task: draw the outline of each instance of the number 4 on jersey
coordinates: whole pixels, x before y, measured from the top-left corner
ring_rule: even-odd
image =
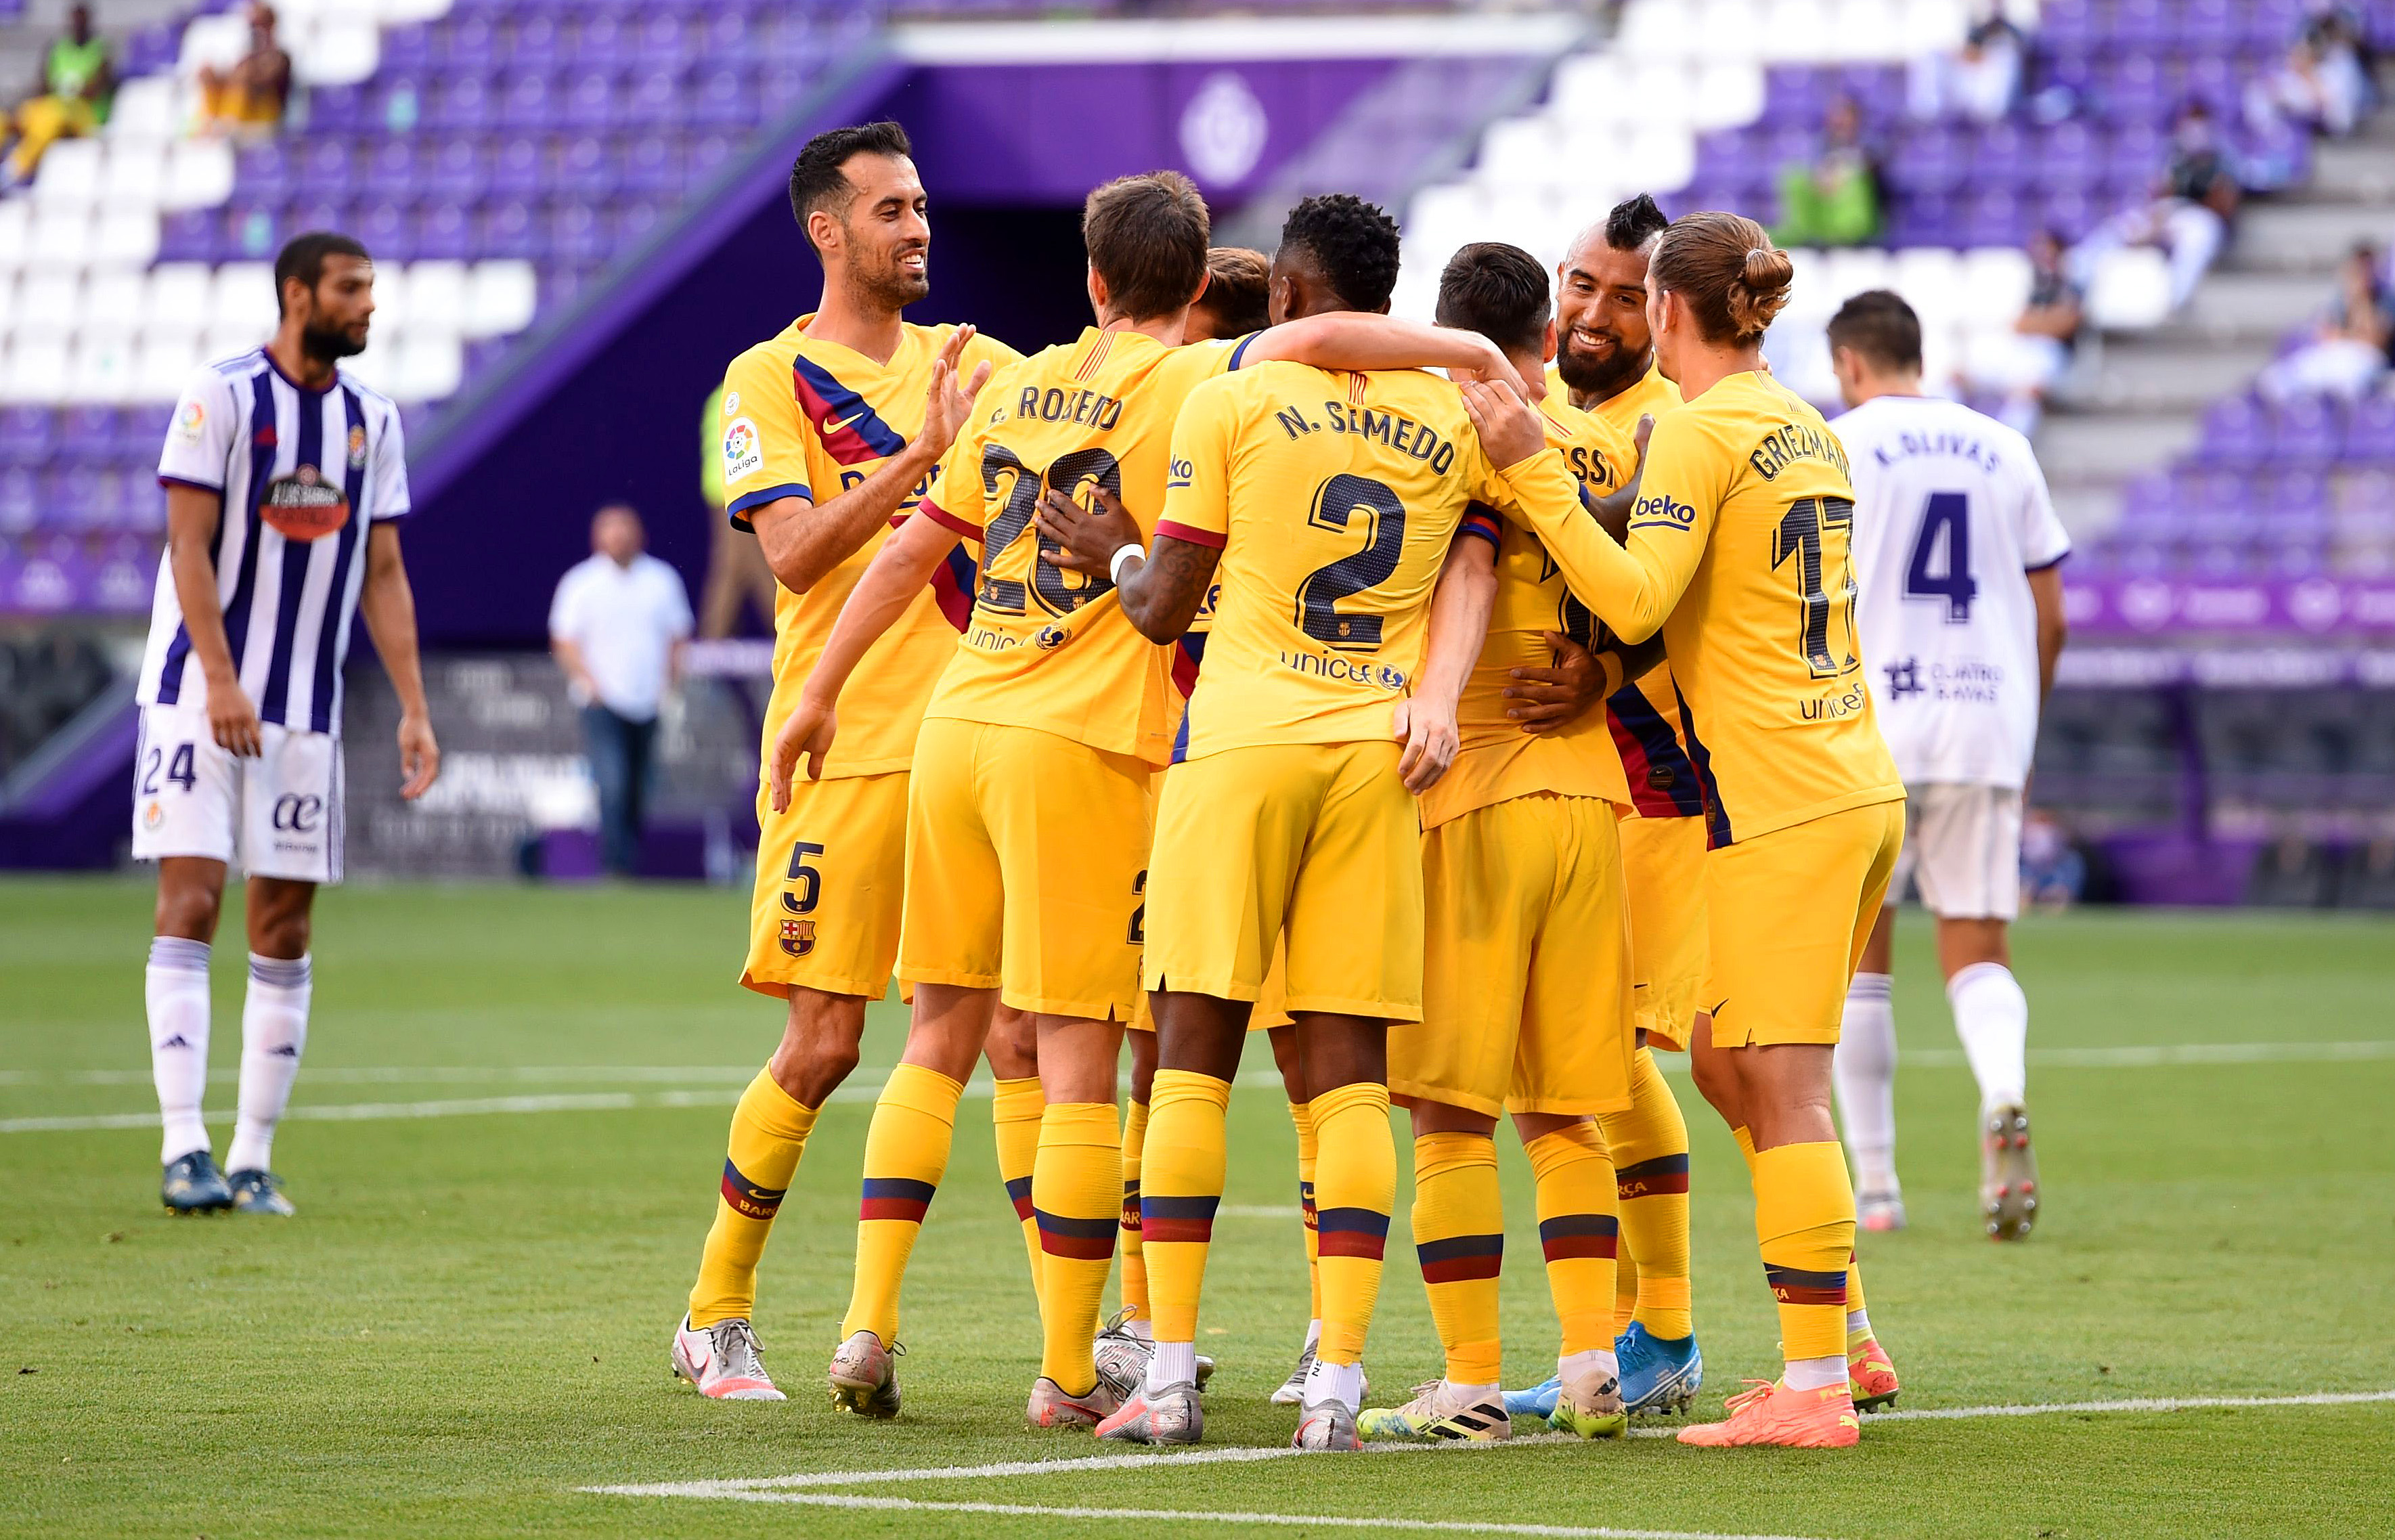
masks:
[[[1967,624],[1978,586],[1970,571],[1969,498],[1963,492],[1941,492],[1929,495],[1907,565],[1905,593],[1908,598],[1942,599],[1948,604],[1946,618],[1952,624]],[[1941,538],[1943,571],[1932,571],[1932,563],[1941,556]]]

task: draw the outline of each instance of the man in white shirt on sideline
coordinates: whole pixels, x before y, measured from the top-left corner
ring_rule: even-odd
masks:
[[[1846,450],[1858,499],[1852,528],[1859,639],[1881,724],[1908,790],[1908,831],[1890,901],[1913,879],[1937,922],[1938,952],[1956,1029],[1980,1090],[1981,1209],[1988,1234],[2001,1241],[2027,1236],[2041,1204],[2025,1104],[2027,999],[2009,968],[2008,923],[2018,915],[2023,803],[2040,712],[2066,637],[2059,564],[2071,547],[2026,437],[1952,402],[1923,395],[1920,320],[1901,297],[1881,289],[1850,298],[1827,327],[1834,368],[1849,411],[1832,425]],[[1883,912],[1849,990],[1834,1069],[1864,1227],[1899,1229],[1905,1221],[1893,1155],[1896,1042],[1890,992],[1893,907]]]
[[[643,526],[632,507],[617,504],[600,509],[591,525],[592,555],[567,571],[556,590],[549,620],[554,656],[567,677],[571,697],[582,710],[591,770],[599,791],[602,863],[613,875],[632,876],[637,867],[657,715],[666,691],[679,679],[682,649],[693,631],[694,619],[683,583],[672,566],[643,552]]]

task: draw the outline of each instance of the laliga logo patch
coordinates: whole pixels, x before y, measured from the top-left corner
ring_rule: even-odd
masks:
[[[1692,505],[1676,502],[1666,494],[1638,498],[1634,511],[1634,520],[1639,522],[1667,522],[1680,528],[1693,527],[1694,510]]]
[[[1064,645],[1070,638],[1070,634],[1063,626],[1052,623],[1041,628],[1035,635],[1035,645],[1042,651],[1052,651]]]
[[[259,504],[263,520],[288,540],[308,542],[337,531],[347,524],[351,511],[342,487],[323,478],[315,466],[302,465],[291,475],[270,484]]]
[[[146,830],[154,831],[162,826],[164,819],[162,803],[154,800],[149,803],[143,810],[142,818],[143,827]]]
[[[812,919],[783,919],[780,927],[780,947],[787,954],[796,958],[805,957],[813,951],[816,943],[816,922]]]
[[[725,425],[722,442],[722,471],[725,482],[735,481],[762,469],[761,446],[758,432],[751,419],[740,417]]]
[[[186,401],[179,410],[175,427],[176,433],[186,443],[198,443],[202,437],[206,415],[203,404],[197,401]]]
[[[348,463],[351,470],[363,470],[366,462],[367,447],[367,436],[363,424],[352,424],[348,432]]]

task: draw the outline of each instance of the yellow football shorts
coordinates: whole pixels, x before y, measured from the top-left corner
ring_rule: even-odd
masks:
[[[1394,741],[1254,746],[1224,750],[1176,766],[1165,786],[1149,871],[1145,986],[1252,1002],[1260,1000],[1277,936],[1286,936],[1288,1010],[1421,1020],[1422,891],[1418,808],[1396,773],[1401,748]]]
[[[1699,999],[1712,1014],[1712,1041],[1716,1047],[1797,1042],[1835,1043],[1839,1037],[1845,995],[1888,889],[1902,838],[1905,804],[1899,800],[1851,808],[1708,852],[1704,867],[1711,969]]]
[[[1541,793],[1504,800],[1443,823],[1421,837],[1425,899],[1423,1016],[1420,1026],[1392,1031],[1388,1042],[1388,1084],[1394,1096],[1432,1100],[1495,1116],[1505,1111],[1576,1115],[1627,1109],[1634,1049],[1630,927],[1615,807],[1599,798]]]
[[[918,740],[906,829],[906,893],[897,972],[908,983],[999,989],[1003,1003],[1020,1010],[1099,1020],[1129,1021],[1138,996],[1142,883],[1151,829],[1147,763],[1031,728],[929,717]]]
[[[1633,816],[1620,820],[1620,841],[1630,910],[1634,1021],[1654,1046],[1684,1052],[1706,969],[1707,937],[1703,892],[1706,832],[1702,816],[1649,818]]]
[[[740,980],[747,988],[785,999],[794,987],[879,1000],[887,992],[900,940],[909,773],[901,771],[876,776],[793,782],[788,810],[775,814],[761,789],[758,807],[761,829],[748,955]]]
[[[1267,1030],[1291,1025],[1292,1019],[1285,1008],[1287,987],[1286,943],[1277,940],[1273,958],[1248,1022],[1248,1031]],[[1137,1008],[1129,1025],[1131,1029],[1153,1032],[1156,1029],[1147,993],[1144,989],[1140,993]]]

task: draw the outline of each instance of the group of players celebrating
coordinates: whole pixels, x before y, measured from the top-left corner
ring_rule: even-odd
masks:
[[[1855,1191],[1831,1115],[1833,1046],[1872,977],[1886,1025],[1886,964],[1856,982],[1899,866],[1907,796],[1858,635],[1856,446],[1769,376],[1759,349],[1793,272],[1752,220],[1623,203],[1550,273],[1517,246],[1467,246],[1444,269],[1436,326],[1389,318],[1399,232],[1380,208],[1339,193],[1300,203],[1273,255],[1210,249],[1209,210],[1186,178],[1162,171],[1099,187],[1083,213],[1093,325],[1028,358],[969,326],[916,326],[902,312],[928,293],[926,202],[903,128],[885,122],[819,135],[793,166],[790,204],[825,272],[822,306],[730,365],[720,422],[725,498],[780,580],[747,986],[789,1002],[784,1038],[734,1111],[720,1199],[671,1361],[708,1396],[779,1400],[752,1332],[758,1260],[823,1103],[856,1065],[866,1010],[895,971],[913,1017],[867,1135],[853,1294],[827,1374],[836,1405],[893,1416],[901,1279],[946,1163],[964,1082],[988,1060],[999,1167],[1021,1219],[1042,1330],[1028,1420],[1150,1444],[1198,1441],[1210,1361],[1196,1353],[1201,1290],[1225,1168],[1225,1107],[1248,1030],[1269,1030],[1297,1133],[1315,1318],[1290,1383],[1299,1448],[1356,1449],[1364,1439],[1502,1440],[1523,1409],[1583,1438],[1620,1434],[1632,1414],[1685,1411],[1701,1378],[1688,1291],[1688,1135],[1651,1051],[1682,1048],[1747,1156],[1785,1369],[1684,1442],[1843,1447],[1899,1387],[1862,1308]],[[1368,1409],[1363,1363],[1396,1185],[1391,1102],[1413,1119],[1413,1237],[1446,1365],[1404,1405]],[[1494,1129],[1508,1113],[1526,1145],[1560,1342],[1555,1378],[1510,1397],[1500,1387],[1502,1227]],[[1893,296],[1863,296],[1832,330],[1853,391],[1962,413],[1918,396],[1918,325]],[[1988,1148],[1990,1228],[2020,1232],[2035,1201],[2019,1086],[1998,1032]],[[2035,561],[1975,577],[1970,513],[1941,503],[1938,557],[1914,575],[1956,615],[1999,587],[2026,614]],[[1893,422],[1872,454],[2023,461],[2018,437],[1966,414]],[[2018,769],[2011,787],[1945,815],[2018,841]],[[1952,973],[2003,980],[2001,909]],[[2037,686],[2045,657],[1970,675],[2005,702]],[[1899,1214],[1891,1155],[1864,1175],[1874,1215]],[[1998,883],[1986,858],[1938,871],[1946,893]],[[1118,1250],[1123,1313],[1100,1325]],[[1126,1035],[1131,1098],[1116,1105]]]

